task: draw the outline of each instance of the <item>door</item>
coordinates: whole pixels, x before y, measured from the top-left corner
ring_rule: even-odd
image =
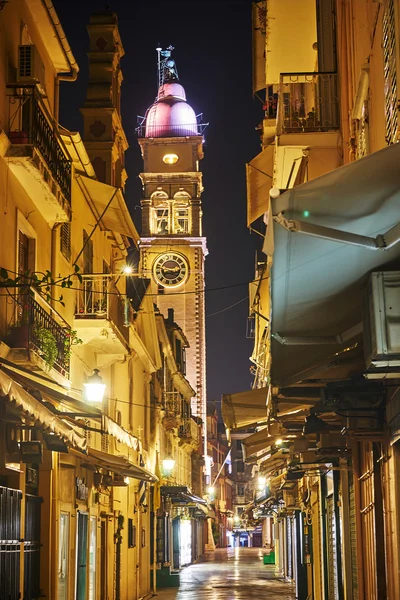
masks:
[[[100,553],[100,591],[101,591],[100,595],[101,599],[109,597],[107,595],[108,586],[107,585],[107,524],[104,518],[101,522],[101,529],[100,534],[101,538],[100,540],[101,544]]]
[[[78,512],[77,537],[77,550],[76,573],[76,600],[87,600],[86,596],[87,584],[87,554],[88,532],[88,514],[84,513]]]
[[[88,600],[96,600],[96,574],[97,546],[97,517],[90,517],[89,526],[89,589]]]
[[[172,523],[173,537],[173,569],[178,570],[180,567],[180,518],[178,517],[173,519]]]
[[[68,600],[69,563],[69,539],[70,527],[69,514],[61,512],[59,524],[59,544],[58,565],[57,580],[58,578],[57,596],[57,600]]]
[[[4,487],[0,487],[0,591],[0,598],[10,600],[20,600],[20,541],[21,533],[20,528],[22,492]]]
[[[40,596],[40,536],[41,506],[43,501],[41,497],[26,494],[25,499],[25,526],[24,549],[24,600],[37,600]]]

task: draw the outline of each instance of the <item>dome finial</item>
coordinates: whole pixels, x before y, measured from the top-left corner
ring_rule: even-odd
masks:
[[[175,48],[171,45],[165,50],[163,50],[159,47],[156,49],[158,54],[158,87],[162,86],[164,83],[171,82],[175,82],[179,81],[177,69],[175,61],[171,57],[172,52]]]

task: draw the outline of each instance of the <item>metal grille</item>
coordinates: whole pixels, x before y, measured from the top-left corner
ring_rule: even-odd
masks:
[[[32,66],[32,53],[33,45],[23,45],[19,47],[19,76],[28,78],[33,77]]]
[[[396,62],[396,44],[395,19],[394,0],[388,0],[386,9],[383,18],[383,43],[384,75],[385,106],[386,124],[386,140],[389,145],[398,141],[398,104],[397,85]]]
[[[339,600],[338,583],[337,556],[336,529],[336,524],[334,506],[334,496],[327,497],[326,506],[326,513],[327,529],[326,531],[327,537],[328,567],[328,578],[329,600]]]
[[[287,545],[287,565],[286,574],[288,578],[293,578],[293,560],[292,537],[292,522],[291,517],[287,517],[286,520]]]
[[[61,225],[60,234],[60,250],[64,257],[69,261],[71,260],[71,222],[66,222]]]
[[[360,482],[361,525],[363,544],[363,561],[365,577],[364,581],[365,593],[365,598],[377,598],[376,567],[376,555],[375,530],[375,507],[373,459],[373,454],[371,444],[365,444],[360,453],[360,470],[362,474],[359,478]]]
[[[352,480],[349,484],[349,520],[350,534],[351,556],[351,568],[352,590],[352,596],[353,600],[358,600],[358,579],[357,556],[357,546],[356,523],[356,515],[355,496],[354,483]]]
[[[22,491],[10,489],[4,487],[0,487],[0,598],[10,600],[19,600],[20,596],[20,527],[21,507]]]
[[[36,600],[41,596],[40,591],[40,527],[42,498],[30,495],[26,495],[25,510],[25,527],[24,550],[24,600]]]

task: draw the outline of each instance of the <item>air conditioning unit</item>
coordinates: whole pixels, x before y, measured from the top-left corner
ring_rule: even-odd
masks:
[[[368,372],[364,375],[368,378],[386,378],[390,376],[400,376],[400,271],[372,272],[368,287],[366,306],[364,318],[364,352]]]
[[[321,459],[328,457],[334,457],[347,456],[350,452],[346,445],[346,441],[342,435],[321,434],[319,440],[317,443],[318,448],[316,452],[317,456]]]
[[[347,417],[346,420],[345,426],[342,431],[342,434],[358,435],[375,434],[383,431],[383,424],[382,419],[378,413],[374,414],[370,412],[360,415]]]
[[[35,45],[20,45],[18,48],[18,64],[17,77],[18,83],[25,84],[33,84],[31,85],[39,84],[43,89],[45,82],[45,69],[39,53]]]

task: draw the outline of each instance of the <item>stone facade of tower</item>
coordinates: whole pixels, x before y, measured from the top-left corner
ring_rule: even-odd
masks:
[[[84,120],[83,135],[84,142],[98,179],[103,182],[119,187],[124,187],[127,176],[124,166],[124,153],[129,146],[122,126],[120,108],[121,83],[123,79],[120,67],[120,59],[125,55],[118,29],[118,21],[115,13],[104,12],[92,14],[88,28],[90,41],[89,60],[89,80],[85,104],[81,111]]]
[[[206,240],[202,235],[202,212],[201,208],[202,174],[199,170],[199,162],[203,156],[203,138],[198,132],[196,122],[187,124],[188,107],[182,85],[175,83],[167,83],[161,86],[155,104],[149,109],[143,133],[139,138],[144,164],[144,168],[141,177],[143,185],[142,214],[142,234],[140,243],[142,275],[151,279],[156,302],[161,312],[167,314],[169,308],[173,308],[175,321],[182,329],[189,342],[189,347],[186,352],[186,375],[196,393],[192,406],[192,414],[200,416],[206,423],[206,369],[205,352],[206,348],[205,331],[204,264],[207,253]],[[183,117],[176,118],[173,125],[166,115],[164,105],[177,107]],[[179,118],[183,118],[185,123],[179,123]],[[149,115],[153,115],[151,122]]]

